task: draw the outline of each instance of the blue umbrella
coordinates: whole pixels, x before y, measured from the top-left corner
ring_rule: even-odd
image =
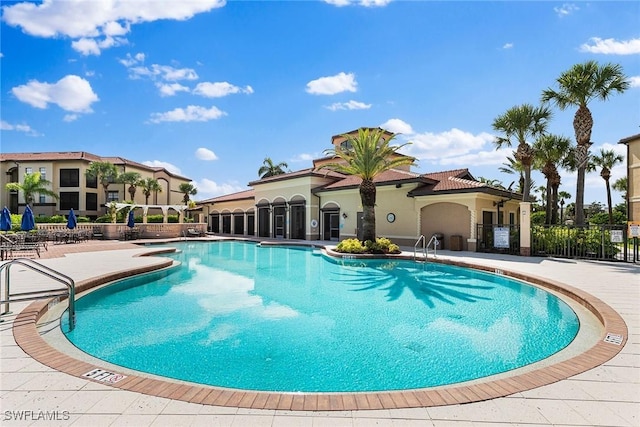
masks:
[[[131,210],[130,210],[128,215],[127,226],[131,228],[135,227],[134,213],[133,209]]]
[[[9,209],[5,206],[0,213],[0,231],[7,231],[11,230],[12,226],[11,221],[11,215]]]
[[[72,208],[69,213],[68,218],[67,224],[67,228],[72,229],[74,229],[77,225],[77,218]]]
[[[22,231],[29,231],[35,228],[35,222],[33,213],[29,205],[27,205],[25,210],[22,216],[21,227]]]

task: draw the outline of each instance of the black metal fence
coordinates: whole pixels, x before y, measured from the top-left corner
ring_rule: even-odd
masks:
[[[515,224],[477,224],[477,252],[503,253],[517,255],[520,253],[520,226]]]
[[[590,225],[588,226],[533,226],[531,234],[531,256],[547,256],[615,261],[638,262],[638,238],[627,238],[627,225]]]

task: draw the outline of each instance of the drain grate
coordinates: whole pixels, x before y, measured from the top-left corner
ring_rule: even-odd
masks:
[[[621,345],[624,336],[616,334],[608,333],[604,339],[604,343],[605,342],[617,345]]]

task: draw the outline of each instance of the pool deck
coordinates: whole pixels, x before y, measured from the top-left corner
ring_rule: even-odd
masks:
[[[522,257],[464,252],[438,251],[438,259],[472,264],[539,277],[562,283],[594,296],[615,310],[624,320],[628,333],[621,351],[602,365],[547,385],[480,402],[400,409],[328,410],[302,411],[287,409],[257,409],[209,405],[119,389],[53,369],[39,362],[23,351],[16,341],[13,331],[21,331],[29,317],[23,311],[30,303],[11,303],[11,313],[3,316],[0,325],[0,414],[2,425],[149,426],[399,426],[506,426],[510,425],[623,426],[640,426],[640,265],[545,258]],[[91,241],[77,244],[50,245],[39,261],[43,264],[71,276],[78,285],[98,276],[118,276],[131,269],[142,270],[158,266],[162,258],[137,256],[151,249],[126,242],[106,241]],[[12,286],[31,290],[43,285],[33,278],[33,274],[16,265],[12,267]],[[48,356],[62,360],[56,350]],[[107,336],[108,331],[97,331]]]

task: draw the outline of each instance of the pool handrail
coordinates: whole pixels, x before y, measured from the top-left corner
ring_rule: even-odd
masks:
[[[4,304],[4,310],[1,315],[9,314],[10,302],[28,301],[49,298],[64,296],[68,296],[68,304],[69,330],[72,331],[75,326],[75,283],[73,279],[66,275],[50,268],[33,260],[25,258],[16,258],[4,264],[0,265],[0,273],[5,269],[5,290],[4,294],[5,300],[0,300],[0,305]],[[10,294],[10,267],[15,264],[20,265],[66,285],[68,289],[50,293],[46,290]],[[10,299],[12,295],[23,298]]]

